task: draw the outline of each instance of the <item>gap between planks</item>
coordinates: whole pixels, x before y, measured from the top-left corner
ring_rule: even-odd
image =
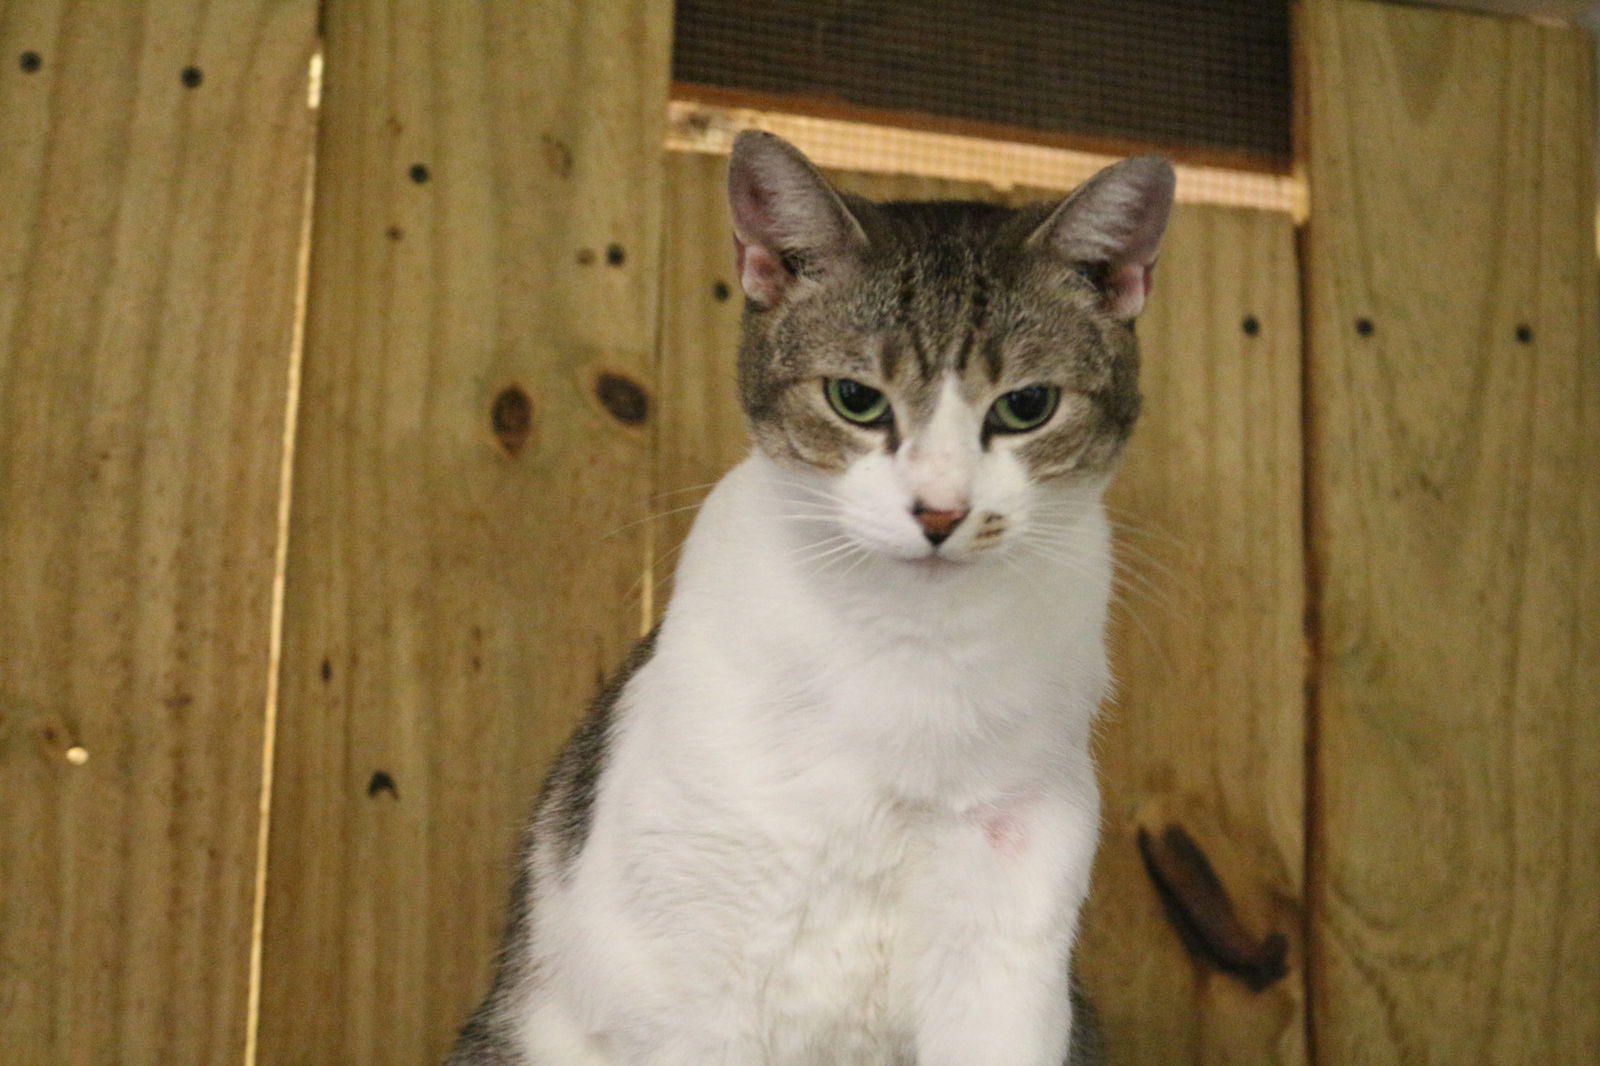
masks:
[[[307,67],[307,106],[311,114],[302,196],[302,215],[297,251],[293,319],[288,366],[280,464],[276,535],[270,610],[267,679],[264,713],[256,862],[247,992],[244,1066],[256,1066],[258,1060],[268,856],[283,637],[288,546],[293,489],[293,476],[309,293],[310,257],[316,187],[317,140],[320,133],[320,101],[324,52],[319,45],[312,53]]]

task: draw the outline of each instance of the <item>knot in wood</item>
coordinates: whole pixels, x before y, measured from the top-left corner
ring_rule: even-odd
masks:
[[[649,397],[641,385],[626,377],[612,373],[601,373],[596,381],[596,394],[602,406],[617,420],[628,425],[641,425],[647,420],[649,411]]]

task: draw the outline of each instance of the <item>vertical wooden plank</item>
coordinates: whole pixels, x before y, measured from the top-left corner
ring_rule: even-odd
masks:
[[[281,456],[310,127],[305,76],[314,40],[314,2],[29,2],[0,4],[0,518],[0,1059],[20,1065],[238,1063],[244,1055]]]
[[[1304,578],[1301,513],[1300,320],[1293,225],[1287,214],[1179,204],[1165,240],[1154,294],[1139,325],[1145,409],[1107,503],[1118,529],[1119,583],[1110,638],[1118,693],[1106,710],[1098,750],[1104,804],[1102,840],[1079,955],[1085,985],[1103,1015],[1110,1063],[1303,1063],[1305,1056],[1301,913],[1303,893]],[[1227,890],[1245,931],[1258,940],[1274,933],[1286,937],[1288,976],[1260,990],[1188,953],[1166,913],[1139,851],[1140,829],[1159,837],[1169,825],[1179,827],[1203,849]]]
[[[1600,323],[1596,303],[1592,50],[1584,34],[1525,22],[1343,0],[1309,5],[1305,22],[1312,213],[1308,241],[1314,559],[1321,589],[1313,908],[1315,1049],[1322,1062],[1591,1062],[1600,1036],[1600,719]]]
[[[434,1063],[485,988],[505,909],[515,839],[549,757],[638,628],[622,606],[644,563],[644,526],[631,526],[648,491],[650,395],[657,312],[661,154],[671,5],[640,0],[442,5],[416,0],[328,0],[323,6],[327,61],[294,516],[291,526],[276,784],[269,863],[261,1053],[262,1063]]]
[[[644,592],[647,617],[660,615],[671,596],[671,574],[698,505],[712,484],[748,453],[749,441],[736,387],[737,350],[744,297],[734,267],[730,224],[725,194],[726,156],[668,151],[665,155],[666,174],[658,378],[659,414],[654,430],[654,493],[651,499],[651,571],[646,579],[653,586]]]
[[[1124,572],[1112,641],[1121,691],[1103,726],[1100,750],[1107,825],[1079,959],[1092,993],[1105,1015],[1112,1062],[1304,1062],[1301,940],[1304,682],[1300,432],[1300,319],[1293,225],[1285,214],[1182,205],[1175,215],[1154,298],[1141,327],[1147,409],[1112,497]],[[739,297],[715,301],[716,282],[731,284],[722,159],[669,153],[669,204],[664,265],[658,484],[669,490],[712,480],[743,453],[746,439],[733,384]],[[1290,975],[1261,993],[1187,958],[1140,861],[1136,838],[1140,825],[1160,830],[1169,823],[1181,825],[1205,848],[1231,890],[1247,930],[1286,934]],[[911,177],[829,172],[841,187],[876,198],[1002,198],[990,187]],[[667,519],[669,546],[688,528],[687,513]],[[1042,199],[1060,193],[1021,190],[1005,199]],[[661,508],[682,506],[683,498],[667,496]]]

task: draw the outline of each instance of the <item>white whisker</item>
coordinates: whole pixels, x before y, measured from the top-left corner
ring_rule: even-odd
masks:
[[[677,514],[698,509],[701,503],[698,502],[674,508],[661,512],[651,513],[617,527],[604,535],[601,539],[606,540],[639,525],[656,520],[662,519]]]
[[[718,482],[714,480],[702,484],[667,490],[649,495],[645,499],[649,502],[659,501],[667,497],[681,495],[686,493],[709,489],[715,486]]]

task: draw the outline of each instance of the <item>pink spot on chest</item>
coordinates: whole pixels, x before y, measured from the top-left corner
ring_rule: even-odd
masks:
[[[979,823],[990,846],[999,855],[1009,857],[1019,856],[1025,852],[1030,842],[1030,820],[1028,816],[1037,797],[1031,794],[1023,794],[986,809],[979,819]]]

